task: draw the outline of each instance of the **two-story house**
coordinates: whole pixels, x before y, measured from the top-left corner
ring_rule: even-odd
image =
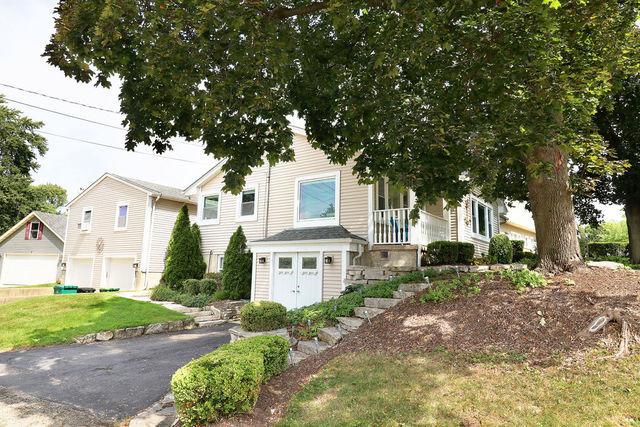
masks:
[[[242,192],[237,195],[223,192],[222,162],[215,166],[186,189],[185,194],[197,201],[197,221],[201,228],[204,257],[210,271],[219,271],[224,268],[224,252],[231,235],[240,224],[243,228],[253,254],[252,300],[276,300],[289,308],[303,306],[337,296],[343,290],[347,265],[416,265],[425,246],[434,240],[455,240],[473,242],[478,255],[488,252],[489,238],[499,230],[498,202],[487,202],[477,195],[467,195],[459,207],[447,209],[443,202],[423,207],[417,222],[410,221],[409,215],[415,199],[413,192],[394,186],[382,179],[374,185],[361,185],[352,173],[353,161],[343,166],[331,164],[321,151],[313,149],[300,129],[294,128],[295,162],[280,163],[273,167],[267,164],[252,171]]]
[[[196,209],[196,201],[186,196],[181,189],[105,173],[68,203],[66,235],[62,263],[65,283],[83,286],[117,288],[124,290],[141,289],[156,286],[161,278],[166,250],[172,229],[178,212],[183,205],[187,205],[194,214]]]

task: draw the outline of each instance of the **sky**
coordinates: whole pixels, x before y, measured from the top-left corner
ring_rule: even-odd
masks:
[[[179,141],[173,144],[174,149],[162,155],[153,155],[149,147],[138,147],[135,152],[124,151],[125,131],[60,115],[35,108],[39,107],[121,128],[122,116],[117,113],[107,112],[59,101],[2,85],[8,85],[109,110],[119,111],[118,93],[120,85],[115,81],[110,89],[95,87],[91,84],[80,83],[65,76],[63,72],[47,63],[41,55],[53,31],[53,12],[57,0],[3,0],[0,5],[0,66],[0,93],[5,96],[10,107],[21,111],[29,117],[44,122],[42,131],[60,136],[45,135],[50,150],[39,161],[41,167],[34,175],[35,184],[54,183],[66,188],[70,199],[104,173],[109,172],[180,188],[184,188],[216,163],[214,157],[205,155],[201,144]],[[524,225],[532,225],[531,215],[522,204],[510,209],[510,217],[515,221]],[[613,221],[623,218],[620,206],[604,207],[606,220]],[[89,142],[108,145],[115,148],[108,148],[68,138],[82,139]]]

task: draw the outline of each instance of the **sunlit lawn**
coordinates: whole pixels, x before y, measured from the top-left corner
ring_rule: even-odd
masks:
[[[640,426],[640,355],[616,361],[590,356],[584,364],[567,367],[558,366],[545,368],[529,366],[516,357],[506,363],[490,357],[481,357],[475,362],[440,353],[393,356],[362,354],[342,356],[334,360],[293,398],[282,426],[373,425],[542,425],[551,426],[618,425]]]
[[[72,342],[74,337],[90,333],[128,327],[138,326],[187,318],[183,314],[170,310],[156,304],[138,301],[107,294],[73,294],[71,295],[57,295],[36,297],[12,302],[0,305],[0,349],[4,350],[18,348]]]

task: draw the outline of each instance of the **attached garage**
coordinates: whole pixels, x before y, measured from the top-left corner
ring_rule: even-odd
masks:
[[[94,262],[93,258],[72,257],[68,259],[67,268],[67,273],[65,279],[65,284],[72,285],[76,285],[82,287],[90,287],[91,285],[93,266]]]
[[[0,279],[0,284],[13,285],[28,285],[52,283],[56,281],[59,258],[58,254],[47,255],[41,254],[4,254],[2,261],[2,267]]]
[[[136,262],[134,257],[109,257],[104,260],[104,282],[108,288],[118,288],[121,290],[133,290],[135,285],[135,269],[133,265]]]

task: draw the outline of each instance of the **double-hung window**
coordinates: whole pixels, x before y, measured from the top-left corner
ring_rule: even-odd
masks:
[[[41,236],[40,232],[41,224],[39,221],[34,221],[29,223],[28,223],[27,227],[26,240],[37,240],[42,237]]]
[[[258,202],[257,187],[253,188],[248,188],[243,190],[237,197],[237,202],[236,221],[253,221],[257,219],[257,204]]]
[[[87,232],[91,230],[92,216],[92,208],[84,208],[82,212],[80,227],[81,231],[87,231]]]
[[[490,239],[493,235],[493,209],[485,203],[474,197],[471,199],[472,217],[472,231],[475,236],[484,239]]]
[[[126,230],[128,223],[128,203],[119,203],[116,207],[116,214],[114,230]]]
[[[339,171],[325,174],[307,177],[303,177],[296,180],[295,218],[295,225],[299,227],[334,225],[339,225],[339,191],[340,187],[339,178]]]
[[[200,220],[204,223],[212,223],[216,224],[219,222],[220,206],[220,193],[213,193],[204,195],[201,200],[201,205]]]

